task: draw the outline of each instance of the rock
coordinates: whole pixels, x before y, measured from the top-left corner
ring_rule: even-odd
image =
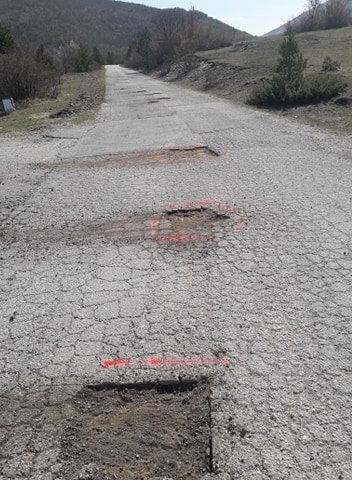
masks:
[[[342,106],[347,106],[352,104],[352,97],[342,96],[335,99],[334,103],[337,105]]]

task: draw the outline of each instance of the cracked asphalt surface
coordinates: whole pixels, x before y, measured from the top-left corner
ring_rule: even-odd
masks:
[[[352,168],[351,139],[294,123],[270,114],[244,109],[219,99],[159,81],[116,66],[106,67],[107,93],[100,115],[94,125],[62,128],[23,136],[1,138],[0,163],[0,255],[1,269],[0,354],[1,430],[0,479],[44,479],[79,478],[63,474],[59,440],[53,425],[39,431],[32,426],[36,416],[20,403],[44,396],[47,402],[63,403],[84,386],[110,382],[120,383],[165,381],[206,377],[210,381],[214,471],[206,478],[257,480],[347,480],[352,478],[352,368],[351,364],[352,302]],[[150,225],[163,215],[167,206],[187,206],[190,215],[192,206],[209,203],[231,208],[236,216],[232,223],[206,221],[194,241],[190,225],[176,234],[189,240],[157,242]],[[155,161],[161,151],[204,148],[219,151],[219,157]],[[228,359],[230,364],[150,365],[137,362],[146,359]],[[133,359],[130,366],[102,368],[103,359]],[[136,154],[136,162],[119,165],[119,157]],[[154,161],[137,161],[145,153]]]

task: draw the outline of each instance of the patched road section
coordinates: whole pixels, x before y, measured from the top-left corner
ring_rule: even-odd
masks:
[[[61,480],[165,479],[230,480],[346,480],[351,478],[352,318],[352,190],[351,139],[299,125],[268,114],[244,109],[207,95],[183,89],[116,66],[106,67],[106,98],[96,123],[79,127],[69,127],[13,138],[1,137],[0,162],[0,371],[0,479]]]

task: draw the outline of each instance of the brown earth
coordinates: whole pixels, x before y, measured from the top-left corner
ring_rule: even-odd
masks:
[[[208,385],[201,381],[186,381],[182,383],[171,384],[103,385],[84,388],[73,397],[58,399],[53,391],[22,398],[0,399],[1,413],[0,417],[2,454],[0,458],[0,469],[7,478],[31,478],[31,468],[20,463],[20,468],[11,474],[7,467],[8,462],[21,452],[22,457],[30,456],[32,462],[42,456],[42,473],[55,472],[57,478],[64,480],[138,480],[154,478],[199,479],[211,470],[211,428],[209,390]],[[20,445],[25,440],[26,446]]]
[[[90,158],[76,159],[67,161],[65,160],[48,163],[43,162],[32,165],[34,167],[48,169],[61,169],[98,168],[113,167],[120,168],[141,165],[145,165],[169,163],[174,164],[211,160],[219,156],[218,152],[204,145],[192,145],[188,146],[163,149],[158,151],[146,152],[135,154],[107,156]]]
[[[187,239],[196,241],[202,239],[212,240],[224,230],[224,234],[231,232],[238,224],[241,217],[235,210],[231,211],[223,210],[218,204],[208,206],[170,207],[158,213],[132,214],[128,216],[108,219],[104,221],[87,221],[74,225],[56,228],[51,225],[41,229],[34,229],[30,227],[21,231],[7,229],[0,232],[4,239],[12,242],[21,241],[33,244],[57,242],[61,241],[71,244],[81,244],[98,240],[111,241],[135,241],[148,239],[158,241],[167,241],[172,238]]]

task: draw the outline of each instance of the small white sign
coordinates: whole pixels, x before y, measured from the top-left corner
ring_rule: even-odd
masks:
[[[15,106],[13,100],[14,99],[3,99],[2,101],[4,110],[6,115],[7,115],[15,111]]]

